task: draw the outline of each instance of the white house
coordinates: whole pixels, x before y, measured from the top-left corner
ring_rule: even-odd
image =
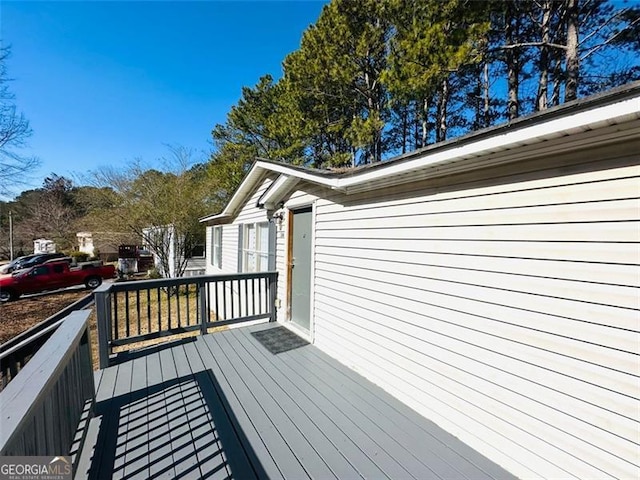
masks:
[[[205,272],[205,260],[202,245],[190,252],[188,257],[183,256],[184,248],[184,241],[177,236],[174,225],[169,225],[165,226],[156,226],[143,229],[142,233],[144,246],[150,251],[154,258],[154,264],[162,276],[175,277],[179,270],[179,268],[183,263],[183,276],[191,276],[200,275]],[[166,254],[166,265],[163,265],[162,257]],[[160,251],[156,251],[153,246],[161,246]]]
[[[380,163],[340,173],[308,169],[258,159],[222,213],[201,219],[207,226],[207,274],[272,269],[278,270],[278,320],[374,382],[475,449],[521,478],[640,478],[640,335],[639,292],[640,266],[640,82],[607,93],[585,99]]]
[[[49,239],[40,238],[33,241],[34,247],[34,254],[55,253],[56,251],[56,245],[54,241]]]

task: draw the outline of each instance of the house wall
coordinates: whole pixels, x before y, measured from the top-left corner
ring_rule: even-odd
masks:
[[[222,269],[212,265],[212,244],[213,226],[208,226],[206,230],[206,275],[238,273],[239,241],[239,226],[246,223],[255,223],[264,222],[268,220],[266,211],[257,207],[257,202],[260,197],[272,183],[274,176],[270,176],[261,182],[232,223],[220,226],[223,228],[222,236]],[[240,304],[237,284],[226,283],[224,296],[222,286],[218,286],[218,298],[220,303],[217,314],[219,319],[231,318],[232,304],[234,313],[239,311]],[[223,297],[226,302],[225,306],[221,305]],[[214,295],[213,286],[210,295]],[[251,293],[252,287],[249,287]]]
[[[638,157],[640,143],[629,143],[459,175],[356,196],[347,196],[310,187],[292,193],[286,206],[316,201],[313,341],[321,349],[356,370],[514,474],[524,478],[638,478],[639,423],[638,281],[640,277]],[[286,248],[279,248],[280,298],[286,300]],[[253,197],[241,218],[255,215]],[[278,317],[283,320],[286,304]]]

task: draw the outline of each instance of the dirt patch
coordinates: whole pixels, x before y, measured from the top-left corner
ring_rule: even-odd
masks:
[[[69,305],[81,299],[90,293],[87,289],[75,289],[60,292],[35,295],[19,299],[20,300],[0,304],[0,343],[4,343],[14,337]]]
[[[5,303],[0,303],[0,344],[5,342],[89,294],[88,290],[81,288],[57,292],[34,295],[22,298],[16,301]],[[120,320],[118,338],[127,338],[130,329],[131,335],[144,334],[148,332],[147,321],[137,321],[137,315],[144,314],[150,311],[154,320],[152,327],[153,331],[169,329],[168,319],[172,317],[174,322],[179,318],[185,320],[188,316],[186,311],[189,305],[192,316],[197,309],[195,295],[181,296],[181,303],[174,296],[170,307],[168,297],[161,300],[162,307],[160,311],[158,301],[154,295],[149,302],[146,295],[138,296],[134,293],[128,294],[129,301],[123,295],[119,295],[117,305],[120,319],[131,317],[128,330],[125,323]],[[134,343],[113,349],[114,353],[145,348],[156,344],[200,334],[198,330]],[[91,308],[89,319],[89,331],[94,369],[98,369],[99,363],[97,339],[98,340],[95,308]],[[209,328],[208,333],[227,329],[227,326]],[[160,325],[156,323],[158,316]],[[211,318],[216,318],[213,312]],[[128,308],[129,315],[125,314]]]

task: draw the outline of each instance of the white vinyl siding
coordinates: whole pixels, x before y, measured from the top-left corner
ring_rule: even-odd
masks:
[[[222,245],[222,268],[218,269],[207,263],[207,274],[234,273],[239,273],[239,253],[241,249],[239,242],[239,225],[249,223],[262,223],[268,221],[266,212],[256,206],[258,200],[272,182],[273,178],[266,178],[258,187],[238,214],[233,223],[216,226],[222,229],[221,237]],[[237,282],[226,282],[226,291],[223,296],[221,285],[218,289],[218,298],[226,300],[226,305],[223,306],[220,300],[217,314],[219,319],[225,319],[230,318],[232,307],[234,313],[240,312],[240,305]],[[213,227],[207,227],[207,241],[212,242]],[[263,308],[264,304],[256,307]],[[214,293],[212,289],[212,298],[214,298]],[[223,315],[226,310],[227,316]],[[253,285],[248,288],[253,289]]]
[[[636,160],[605,160],[606,149],[553,159],[558,168],[536,168],[536,162],[522,162],[522,173],[500,176],[500,169],[453,177],[438,182],[437,188],[426,182],[360,197],[332,195],[316,202],[314,336],[316,345],[366,376],[479,451],[520,477],[637,478],[639,471],[639,323],[640,233],[639,168]],[[638,143],[629,145],[627,151],[638,151]]]

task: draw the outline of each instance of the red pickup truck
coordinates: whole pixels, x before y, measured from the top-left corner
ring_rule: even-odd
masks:
[[[67,261],[47,263],[4,275],[0,275],[0,302],[5,302],[19,298],[22,294],[36,293],[84,284],[88,289],[93,289],[99,286],[104,279],[113,278],[116,272],[113,265],[104,265],[88,264],[76,267],[70,267]]]

